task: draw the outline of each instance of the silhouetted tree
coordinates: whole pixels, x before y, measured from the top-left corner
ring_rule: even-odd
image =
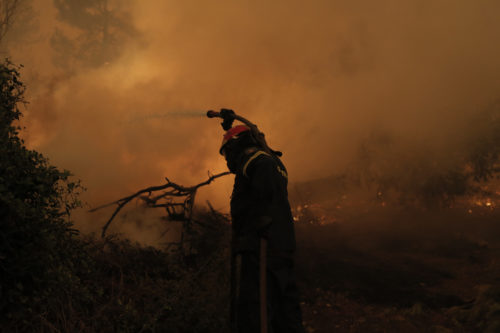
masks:
[[[53,0],[58,13],[57,18],[62,24],[61,28],[56,29],[51,39],[51,44],[55,51],[54,63],[67,70],[74,70],[74,66],[97,67],[110,62],[117,58],[121,53],[125,43],[132,37],[138,35],[131,22],[130,13],[125,8],[127,1],[97,0]]]
[[[473,130],[471,137],[474,139],[471,140],[470,151],[467,157],[467,162],[472,170],[471,174],[475,181],[486,181],[500,173],[500,100],[489,106],[486,110],[478,115],[471,123]]]
[[[456,198],[464,195],[482,192],[480,184],[500,175],[500,101],[493,104],[472,116],[467,124],[462,130],[462,141],[453,150],[434,152],[417,146],[413,147],[401,145],[396,138],[387,133],[375,133],[370,136],[361,144],[355,165],[350,172],[350,176],[357,183],[362,185],[373,186],[376,192],[384,196],[388,192],[396,193],[400,202],[422,204],[428,207],[439,206],[449,206]]]
[[[37,40],[38,24],[38,16],[32,6],[33,0],[0,0],[0,51],[5,57],[9,57],[9,49],[16,44],[20,46],[26,47]]]
[[[0,3],[0,40],[2,40],[12,26],[15,15],[18,10],[19,6],[20,0],[1,0]]]
[[[70,172],[53,167],[45,157],[36,151],[27,149],[19,135],[20,128],[18,124],[21,113],[19,106],[24,103],[24,86],[19,77],[18,68],[8,62],[0,64],[0,323],[1,331],[9,332],[30,330],[37,326],[44,315],[52,311],[46,311],[58,297],[69,294],[78,281],[73,272],[80,261],[85,259],[78,243],[74,241],[75,230],[67,217],[72,209],[79,205],[76,195],[79,190],[79,184],[69,181]],[[41,314],[38,318],[34,313]]]

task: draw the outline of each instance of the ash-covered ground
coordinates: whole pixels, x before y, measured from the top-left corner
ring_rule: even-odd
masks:
[[[297,261],[298,277],[303,295],[304,321],[308,332],[499,332],[500,326],[500,215],[496,193],[489,197],[472,197],[456,199],[449,207],[431,208],[394,202],[376,192],[372,195],[348,192],[334,180],[303,184],[291,189],[291,195],[295,214],[298,246]],[[324,196],[317,192],[319,183],[323,185]]]

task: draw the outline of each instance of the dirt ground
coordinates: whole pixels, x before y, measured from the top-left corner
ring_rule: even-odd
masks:
[[[303,319],[308,333],[334,332],[500,332],[500,214],[490,209],[476,210],[471,213],[463,209],[452,209],[437,211],[422,211],[382,207],[345,217],[337,222],[313,225],[297,224],[298,253],[297,272],[303,297]]]

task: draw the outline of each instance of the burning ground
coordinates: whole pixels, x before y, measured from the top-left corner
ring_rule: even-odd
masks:
[[[470,162],[466,156],[478,157],[478,153],[457,152],[461,164],[444,167],[429,160],[421,161],[422,155],[399,151],[389,138],[384,135],[383,140],[373,140],[367,145],[362,145],[360,163],[356,163],[343,175],[296,184],[290,188],[299,245],[297,266],[304,294],[304,318],[310,332],[470,332],[497,332],[500,327],[499,307],[500,270],[499,213],[500,198],[497,156],[490,165],[491,174],[485,178],[476,173],[486,171],[478,163]],[[497,149],[498,141],[488,141],[488,154]],[[487,136],[497,137],[498,128]],[[399,165],[394,166],[394,157]]]
[[[304,318],[310,332],[440,332],[494,332],[498,330],[499,320],[497,309],[500,301],[499,294],[500,253],[498,211],[488,206],[474,207],[472,213],[468,213],[466,207],[455,208],[436,211],[381,204],[375,195],[372,202],[356,199],[352,206],[349,197],[343,199],[344,206],[338,205],[328,213],[318,205],[310,204],[302,205],[296,226],[299,246],[297,266],[304,296]]]
[[[340,204],[327,210],[321,200],[306,203],[293,196],[298,249],[296,267],[302,299],[303,320],[308,332],[497,332],[500,324],[498,309],[500,304],[500,240],[499,212],[490,205],[444,208],[437,210],[391,204],[382,205],[377,197],[361,200],[359,193],[345,192],[344,188]],[[104,240],[87,236],[79,238],[91,260],[83,266],[77,265],[75,274],[81,281],[61,303],[49,302],[49,311],[34,319],[38,331],[55,332],[54,326],[69,331],[118,331],[221,332],[227,331],[229,296],[229,267],[230,221],[226,215],[198,206],[189,243],[189,254],[169,250],[164,246],[148,247],[111,234]],[[297,184],[297,191],[311,184]]]

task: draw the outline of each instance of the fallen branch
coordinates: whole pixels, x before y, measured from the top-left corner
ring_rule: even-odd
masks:
[[[117,207],[109,219],[103,227],[101,236],[104,238],[107,230],[112,221],[124,206],[134,199],[139,197],[141,199],[150,207],[165,207],[169,216],[173,216],[180,215],[175,213],[174,206],[183,206],[184,208],[189,210],[189,215],[191,215],[196,191],[201,187],[209,184],[216,179],[230,174],[230,172],[224,172],[214,175],[209,174],[209,178],[205,181],[194,186],[186,187],[172,182],[167,178],[164,179],[168,182],[166,184],[158,186],[154,186],[143,189],[129,196],[122,198],[110,203],[89,210],[90,213],[113,205],[119,205]],[[187,197],[183,204],[170,202],[163,204],[157,204],[158,200],[170,197]],[[171,190],[151,198],[152,193],[159,191],[166,190],[169,189]],[[149,193],[145,196],[140,196],[146,193]]]

